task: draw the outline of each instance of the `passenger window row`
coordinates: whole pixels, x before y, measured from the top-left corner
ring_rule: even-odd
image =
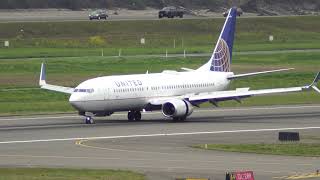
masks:
[[[202,83],[200,84],[191,84],[175,85],[159,86],[153,86],[152,85],[151,90],[161,90],[170,89],[174,89],[197,88],[214,86],[214,83]],[[126,92],[130,92],[143,91],[144,89],[144,87],[140,87],[136,88],[126,88],[114,89],[113,91],[116,93]]]
[[[203,83],[199,84],[190,84],[176,85],[160,86],[155,86],[151,87],[151,90],[158,90],[173,89],[179,89],[192,88],[207,87],[214,86],[214,83]]]
[[[145,89],[143,87],[140,87],[136,88],[128,88],[114,89],[114,92],[131,92],[142,91]]]

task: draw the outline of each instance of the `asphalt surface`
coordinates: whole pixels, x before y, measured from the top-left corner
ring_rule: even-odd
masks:
[[[76,168],[127,169],[145,173],[149,179],[173,179],[179,177],[188,177],[209,178],[216,180],[222,180],[226,171],[245,170],[254,170],[256,179],[264,180],[301,173],[308,173],[320,168],[320,157],[298,157],[248,154],[244,153],[231,153],[193,149],[190,145],[209,143],[270,143],[277,142],[278,131],[298,131],[304,142],[316,142],[320,135],[320,105],[304,105],[300,106],[283,106],[240,108],[212,109],[198,109],[185,123],[174,123],[169,120],[164,120],[160,112],[143,113],[143,120],[139,122],[126,122],[126,114],[116,114],[110,117],[96,119],[96,125],[85,125],[80,117],[71,115],[0,117],[0,166],[5,167],[63,167]]]
[[[16,10],[0,10],[0,23],[17,22],[52,22],[75,21],[90,21],[88,16],[92,11],[90,10],[74,11],[62,9],[31,9],[27,10],[20,9]],[[154,9],[138,10],[130,10],[123,9],[116,11],[119,13],[116,15],[114,10],[108,10],[108,14],[109,16],[106,21],[117,21],[140,20],[160,20],[171,19],[166,18],[158,19],[158,10]],[[205,9],[205,12],[195,12],[195,14],[185,14],[182,19],[201,19],[220,18],[224,18],[221,13],[211,12],[207,12]],[[240,18],[265,17],[269,16],[257,16],[257,14],[249,13],[244,13]],[[284,16],[272,16],[275,17],[286,17]],[[176,20],[181,18],[175,17]],[[97,19],[93,21],[98,21]],[[104,19],[100,21],[105,21]]]
[[[88,15],[92,12],[87,10],[81,11],[60,10],[48,9],[40,9],[38,10],[9,10],[5,11],[5,10],[0,11],[0,22],[53,22],[74,21],[90,21]],[[118,15],[114,15],[112,10],[108,13],[109,17],[105,20],[99,20],[102,21],[106,21],[139,20],[158,20],[158,10],[142,10],[138,11],[130,10],[126,10],[124,11],[120,11]],[[209,17],[201,16],[185,15],[183,19],[190,19],[207,18]],[[219,14],[221,18],[223,16]],[[162,19],[168,19],[167,17]],[[98,21],[97,19],[92,21]],[[180,18],[175,17],[179,20]]]

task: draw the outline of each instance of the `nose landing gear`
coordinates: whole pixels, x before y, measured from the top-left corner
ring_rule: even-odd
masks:
[[[129,111],[128,114],[128,121],[140,121],[142,116],[140,111]]]
[[[86,116],[85,119],[85,123],[88,124],[94,124],[94,121],[92,117],[90,116]]]

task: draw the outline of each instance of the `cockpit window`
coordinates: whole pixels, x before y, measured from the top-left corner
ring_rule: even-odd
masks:
[[[93,93],[94,91],[94,89],[75,89],[74,92],[87,93]]]

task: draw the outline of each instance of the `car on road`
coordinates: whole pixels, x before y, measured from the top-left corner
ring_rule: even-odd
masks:
[[[97,20],[104,19],[106,20],[108,16],[107,13],[107,11],[103,10],[97,10],[95,11],[94,11],[89,14],[89,18],[90,20],[97,19]]]
[[[158,16],[160,19],[164,17],[171,18],[178,17],[183,18],[184,12],[184,11],[178,8],[173,6],[168,6],[170,7],[166,7],[160,10],[158,14],[159,14]]]
[[[237,16],[239,16],[239,17],[243,14],[243,10],[241,8],[237,8]],[[223,16],[226,17],[227,17],[228,13],[228,11],[224,11],[226,12],[223,12]]]

